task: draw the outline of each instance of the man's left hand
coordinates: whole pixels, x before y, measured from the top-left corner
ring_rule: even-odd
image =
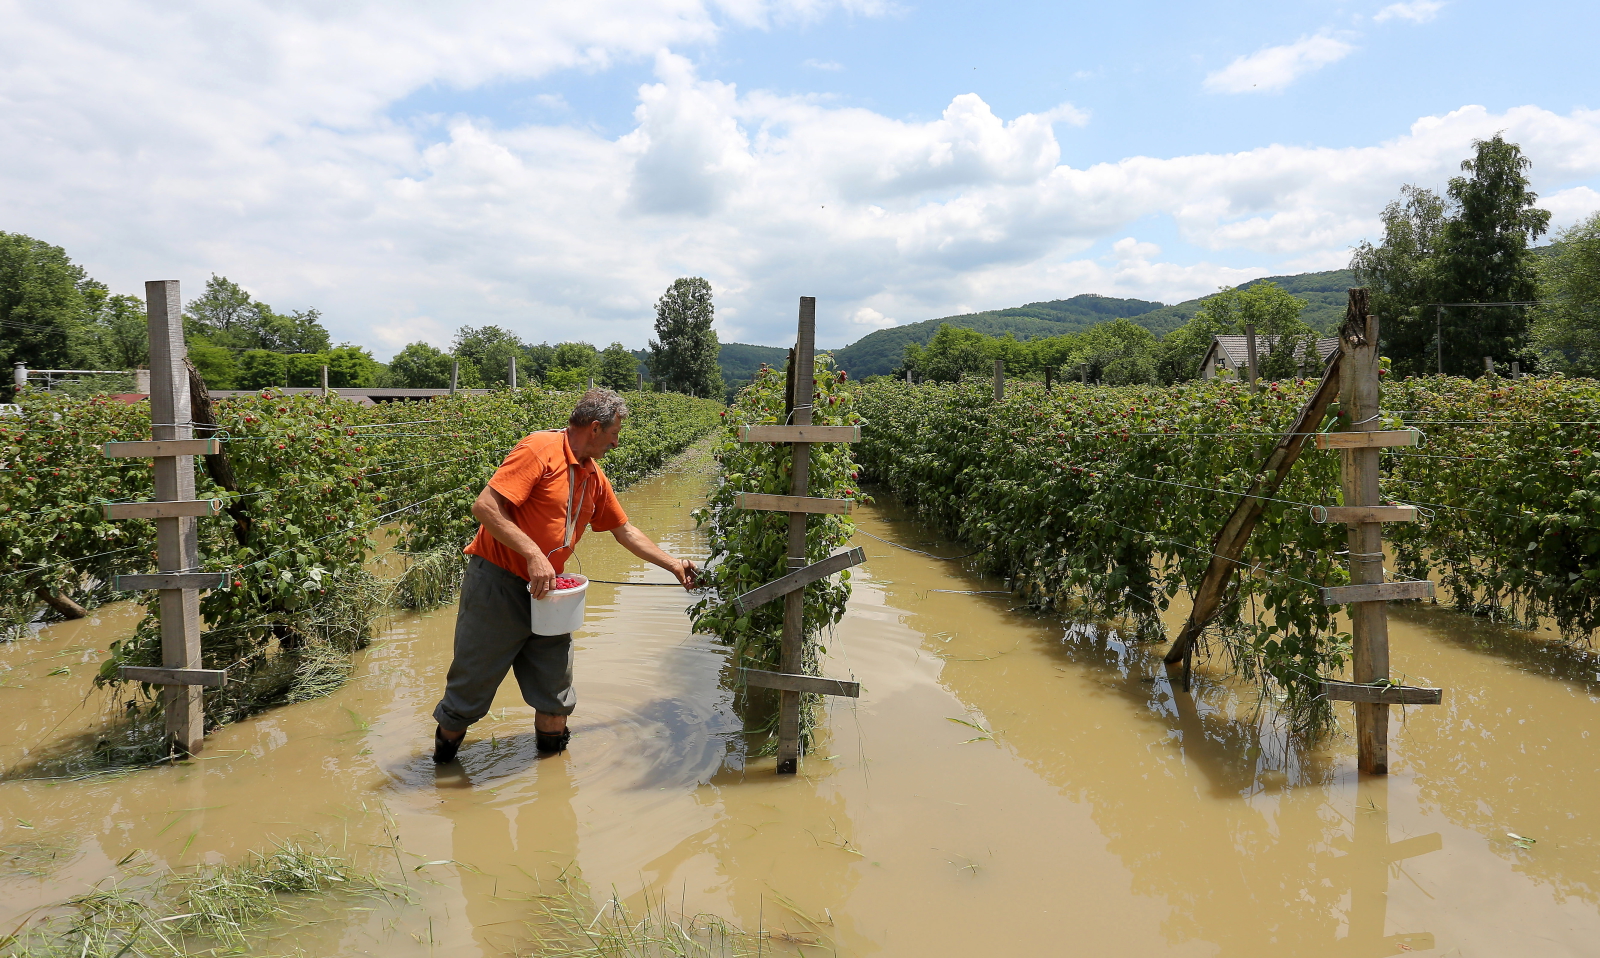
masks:
[[[682,584],[686,591],[693,591],[697,584],[697,570],[693,562],[682,558],[677,562],[677,567],[672,570],[678,581]]]

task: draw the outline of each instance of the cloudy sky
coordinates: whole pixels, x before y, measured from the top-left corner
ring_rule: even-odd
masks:
[[[1534,160],[1533,182],[1559,227],[1600,209],[1600,71],[1592,57],[1600,4],[1471,0],[958,4],[888,0],[599,0],[539,2],[0,0],[0,228],[55,242],[116,291],[141,292],[144,279],[179,278],[193,296],[213,271],[231,277],[280,310],[319,307],[333,335],[387,356],[419,338],[445,347],[458,325],[502,324],[533,340],[646,343],[655,299],[675,276],[703,275],[715,286],[723,341],[779,344],[792,337],[796,297],[818,296],[821,346],[843,345],[880,326],[1091,292],[1175,302],[1259,275],[1343,267],[1353,243],[1376,235],[1378,210],[1406,182],[1442,189],[1476,139],[1504,130]]]

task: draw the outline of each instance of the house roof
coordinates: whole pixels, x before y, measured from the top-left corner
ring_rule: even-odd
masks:
[[[1248,366],[1247,336],[1240,334],[1222,334],[1213,336],[1213,342],[1207,353],[1206,361],[1210,361],[1213,355],[1220,352],[1228,368],[1243,369]],[[1315,342],[1319,359],[1325,364],[1339,350],[1339,340],[1335,338],[1320,338]],[[1256,334],[1258,362],[1271,352],[1278,336],[1266,334]],[[1296,345],[1295,353],[1297,361],[1304,361],[1305,345],[1302,339]]]

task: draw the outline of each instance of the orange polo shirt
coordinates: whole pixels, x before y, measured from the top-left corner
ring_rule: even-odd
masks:
[[[514,522],[543,550],[557,572],[563,572],[565,560],[571,556],[587,525],[600,532],[615,530],[628,521],[607,478],[593,459],[580,462],[573,454],[564,428],[531,434],[515,445],[488,483],[511,503]],[[526,560],[494,537],[481,525],[472,543],[463,551],[478,556],[528,580]]]

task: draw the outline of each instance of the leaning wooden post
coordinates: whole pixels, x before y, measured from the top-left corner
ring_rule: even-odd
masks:
[[[192,440],[192,420],[179,281],[147,281],[146,292],[151,381],[150,402],[153,440]],[[196,670],[201,667],[201,639],[197,588],[159,588],[158,597],[164,669]],[[198,685],[168,685],[163,690],[166,730],[175,752],[191,755],[201,751],[205,719]],[[195,573],[199,564],[196,520],[193,514],[156,517],[158,572],[162,574]],[[193,455],[159,455],[154,457],[154,501],[191,503],[196,499]]]
[[[1251,391],[1259,390],[1258,374],[1258,359],[1256,333],[1254,324],[1246,324],[1245,329],[1248,375]]]

